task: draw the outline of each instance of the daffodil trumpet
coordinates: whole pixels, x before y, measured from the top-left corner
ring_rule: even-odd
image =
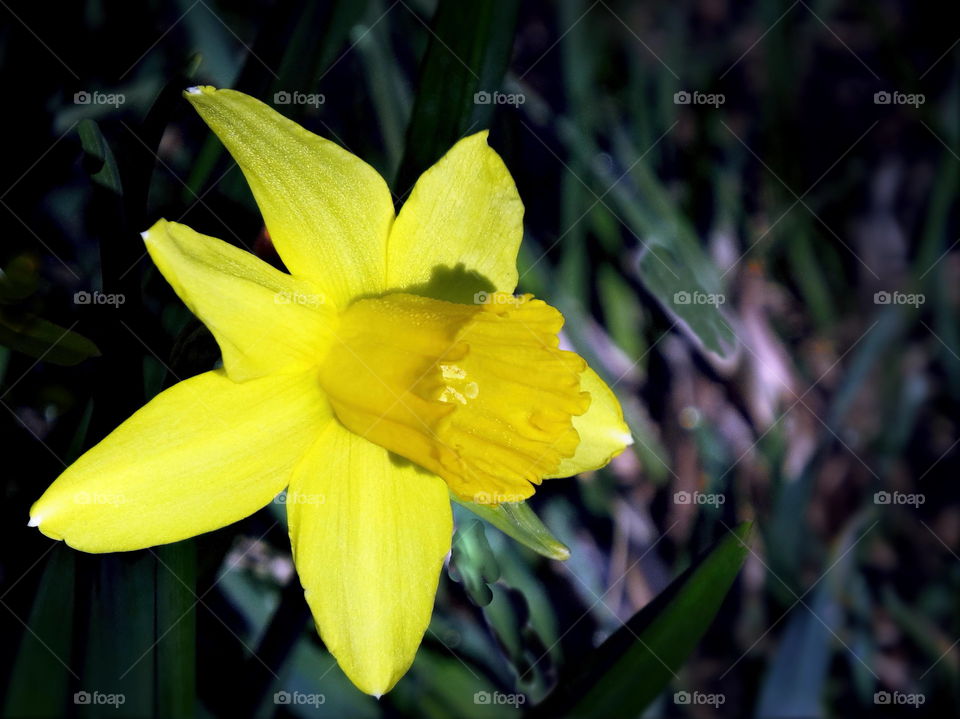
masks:
[[[631,441],[614,394],[577,354],[558,348],[562,314],[538,298],[513,295],[518,281],[516,258],[522,235],[523,208],[514,181],[482,131],[461,140],[422,175],[397,215],[388,186],[372,167],[336,144],[309,132],[253,98],[231,90],[195,87],[184,94],[233,156],[249,184],[287,273],[245,251],[176,223],[160,220],[142,235],[151,258],[188,308],[209,327],[222,352],[222,367],[182,381],[161,393],[65,470],[32,507],[30,523],[46,535],[86,552],[128,551],[181,540],[234,523],[263,507],[284,491],[293,559],[321,637],[346,674],[361,691],[378,696],[390,690],[409,668],[426,629],[452,533],[451,493],[466,501],[515,502],[528,498],[542,481],[603,467]]]

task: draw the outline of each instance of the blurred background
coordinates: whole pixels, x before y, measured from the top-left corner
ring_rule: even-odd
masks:
[[[753,521],[742,568],[693,654],[667,674],[645,716],[816,717],[953,715],[960,695],[960,510],[954,485],[960,464],[960,232],[958,228],[960,32],[937,4],[898,2],[591,2],[269,1],[0,2],[0,48],[5,146],[0,171],[0,435],[3,445],[0,570],[0,707],[6,716],[223,716],[476,717],[520,715],[549,697],[593,650],[656,596],[704,550],[736,540],[739,522]],[[399,205],[417,176],[460,136],[485,128],[515,178],[526,212],[520,287],[558,306],[568,318],[564,340],[596,366],[621,398],[636,444],[603,471],[546,483],[529,504],[572,555],[565,563],[545,558],[459,507],[454,554],[442,575],[434,618],[411,672],[379,702],[358,692],[341,673],[314,632],[292,564],[282,501],[231,527],[155,551],[97,557],[73,552],[26,527],[29,506],[69,463],[165,386],[215,366],[219,350],[148,260],[138,233],[163,216],[278,261],[239,169],[179,94],[193,83],[245,90],[373,164],[391,185]],[[609,674],[642,683],[636,664]]]

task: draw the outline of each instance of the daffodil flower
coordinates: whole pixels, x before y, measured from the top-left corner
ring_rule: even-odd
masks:
[[[284,490],[294,562],[322,639],[356,687],[377,697],[392,688],[411,664],[430,619],[442,564],[452,545],[451,496],[494,503],[522,501],[544,480],[602,467],[631,441],[615,396],[577,354],[557,348],[563,318],[557,310],[528,295],[514,297],[524,209],[509,172],[482,132],[463,139],[420,178],[397,216],[389,189],[377,171],[353,155],[240,92],[197,86],[184,94],[233,155],[252,190],[288,275],[234,246],[162,219],[142,235],[152,259],[186,305],[212,332],[222,352],[222,367],[184,380],[158,395],[66,470],[31,508],[30,523],[46,535],[86,552],[128,551],[181,540],[234,523],[270,503]]]

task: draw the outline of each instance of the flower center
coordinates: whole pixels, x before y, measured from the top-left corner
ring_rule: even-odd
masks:
[[[321,369],[320,380],[340,421],[352,431],[441,476],[460,498],[491,503],[519,501],[533,494],[533,485],[556,470],[563,458],[572,457],[580,440],[571,418],[587,411],[591,396],[580,390],[580,374],[587,366],[577,354],[558,349],[558,334],[564,320],[557,310],[527,294],[519,298],[505,293],[491,293],[484,304],[463,305],[407,294],[394,294],[357,301],[342,313],[338,335]]]

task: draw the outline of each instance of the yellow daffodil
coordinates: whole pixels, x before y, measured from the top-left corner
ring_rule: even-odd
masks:
[[[222,351],[223,367],[185,380],[161,393],[68,468],[31,508],[31,526],[86,552],[127,551],[180,540],[236,522],[265,506],[284,490],[294,561],[322,639],[357,688],[378,696],[392,688],[410,665],[429,622],[441,567],[452,541],[451,492],[467,501],[514,502],[530,496],[543,478],[568,476],[604,465],[631,441],[617,399],[578,355],[557,348],[563,318],[557,310],[528,295],[514,297],[523,208],[511,175],[482,132],[463,139],[421,177],[397,216],[387,185],[373,168],[337,145],[309,132],[253,98],[234,91],[198,86],[184,94],[229,150],[245,174],[288,275],[222,241],[162,219],[143,234],[147,250],[181,299],[210,328]]]

